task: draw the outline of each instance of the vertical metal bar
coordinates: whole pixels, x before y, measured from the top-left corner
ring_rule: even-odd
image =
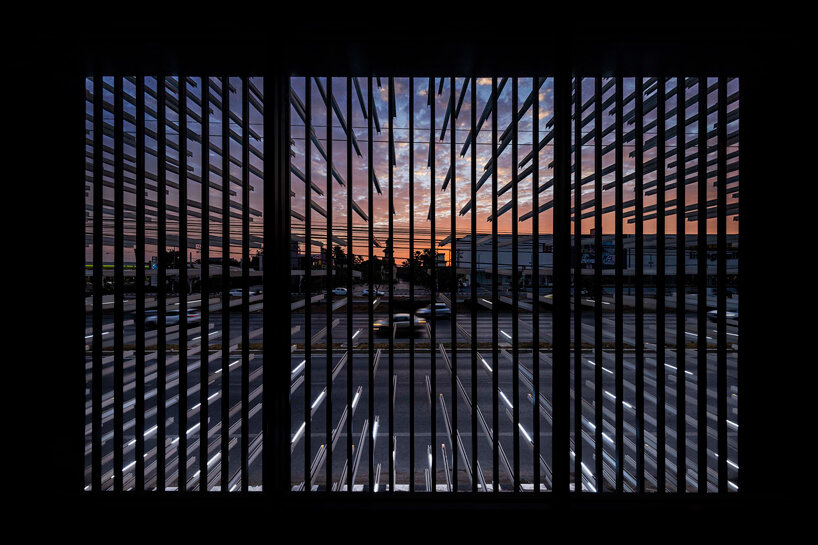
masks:
[[[594,170],[595,174],[594,197],[595,218],[594,223],[594,256],[594,278],[595,294],[594,325],[595,335],[594,345],[595,351],[594,385],[595,427],[595,464],[596,488],[598,492],[602,492],[604,488],[603,463],[604,446],[603,441],[603,388],[602,365],[603,358],[602,331],[602,284],[603,280],[602,269],[602,252],[603,234],[602,211],[603,207],[602,160],[602,79],[599,75],[595,78],[594,105]]]
[[[270,215],[281,210],[281,203],[277,203],[278,181],[274,170],[277,165],[275,138],[277,134],[276,121],[279,114],[274,107],[280,99],[275,65],[266,65],[264,72],[264,93],[265,103],[273,105],[273,112],[268,108],[262,118],[264,137],[262,144],[263,158],[262,167],[264,175],[263,207],[266,215],[263,227],[263,237],[268,247],[277,248],[276,234],[281,220],[274,217],[270,220]],[[279,492],[278,475],[275,470],[275,461],[279,458],[276,449],[278,436],[274,433],[275,419],[278,415],[278,406],[276,392],[270,390],[274,382],[273,374],[265,370],[262,374],[262,398],[261,425],[263,441],[262,446],[266,452],[262,454],[262,490],[266,497]],[[264,297],[262,321],[263,326],[268,324],[267,316],[279,308],[279,304],[268,305],[267,295],[278,279],[278,274],[268,274],[268,267],[263,267],[262,282]],[[265,336],[261,358],[265,359],[280,346],[280,334],[273,334],[271,344],[269,335]],[[273,350],[266,350],[272,343]],[[203,93],[207,86],[203,84]]]
[[[415,214],[414,191],[414,78],[409,76],[409,103],[408,107],[409,113],[409,249],[410,283],[409,296],[410,308],[413,316],[415,311],[414,281],[416,272],[414,245],[414,218]],[[415,328],[411,326],[410,331],[409,362],[409,475],[409,491],[414,493],[415,467],[415,411],[414,400],[415,392],[414,388],[415,374]]]
[[[370,114],[368,118],[368,136],[367,140],[368,152],[368,181],[367,185],[368,197],[368,246],[369,250],[368,263],[368,352],[368,397],[369,405],[368,422],[374,422],[374,331],[373,325],[374,319],[374,311],[373,307],[374,301],[373,287],[374,265],[374,232],[373,228],[374,222],[373,188],[374,176],[373,151],[373,130],[374,104],[372,76],[368,76],[367,81],[367,109]],[[374,464],[374,457],[375,425],[370,427],[368,466],[368,491],[373,492],[375,483]]]
[[[249,319],[249,280],[250,262],[249,249],[250,245],[249,222],[250,215],[249,156],[250,147],[249,138],[250,127],[249,116],[249,79],[246,75],[242,77],[242,161],[242,289],[242,338],[241,371],[241,452],[240,460],[241,484],[241,491],[246,493],[249,489],[249,476],[248,472],[249,452],[249,347],[250,342]]]
[[[738,408],[736,438],[737,456],[737,485],[739,490],[746,490],[745,486],[747,473],[745,461],[751,458],[746,453],[747,436],[748,438],[746,411],[741,409],[741,405],[737,402]],[[739,298],[738,307],[739,316],[745,312],[741,302],[742,294],[746,294],[747,276],[743,274],[744,268],[744,258],[740,248],[748,239],[747,229],[742,228],[741,218],[746,216],[747,207],[746,200],[739,197],[738,207],[739,221],[737,267],[737,289]],[[743,349],[736,346],[736,386],[739,392],[746,392],[745,387],[749,383],[744,365],[746,351],[746,343]],[[736,114],[739,115],[742,107],[742,96],[746,96],[744,89],[741,85],[741,78],[736,93]],[[746,146],[743,154],[739,145],[737,151],[736,165],[740,172],[746,154]],[[737,326],[739,338],[747,332],[746,321],[739,320]],[[752,113],[752,91],[750,91],[750,109]]]
[[[265,211],[273,211],[275,232],[272,238],[274,245],[274,255],[283,256],[290,253],[291,229],[290,216],[291,208],[289,106],[290,87],[288,70],[278,64],[273,79],[274,130],[272,134],[274,167],[273,174],[274,192],[265,191],[265,196],[269,194],[275,197],[269,201],[265,198]],[[272,406],[273,413],[263,417],[263,426],[265,437],[272,437],[273,454],[264,469],[265,473],[275,474],[272,490],[280,495],[288,491],[291,475],[289,426],[285,424],[290,422],[289,394],[290,390],[290,369],[288,364],[274,367],[272,375],[264,374],[268,379],[263,386],[265,392],[273,390],[273,400],[263,400],[266,406]],[[287,298],[278,298],[272,306],[276,321],[274,344],[276,354],[288,353],[291,346],[291,332],[290,305]],[[286,285],[288,292],[292,274],[288,267],[276,267],[270,276],[265,276],[265,293],[272,293]],[[271,141],[268,135],[264,141]],[[265,130],[265,135],[271,134]]]
[[[332,237],[333,205],[332,178],[333,163],[332,134],[332,77],[327,76],[326,125],[327,176],[326,181],[327,204],[326,229],[326,343],[326,388],[327,392],[325,404],[326,412],[325,440],[327,445],[326,454],[326,492],[330,493],[332,482],[332,397],[333,390],[332,369],[332,360],[333,356],[332,347],[333,340],[332,331],[332,279],[333,257]]]
[[[471,161],[471,275],[470,281],[471,289],[471,407],[471,433],[472,437],[471,446],[472,455],[471,460],[471,467],[474,475],[472,479],[472,492],[477,492],[479,480],[476,475],[479,470],[477,461],[478,455],[477,400],[477,334],[477,214],[477,191],[476,184],[477,180],[476,127],[477,96],[476,91],[476,78],[471,78],[470,134],[476,144],[472,146]]]
[[[114,80],[114,231],[114,370],[114,408],[113,463],[114,491],[122,491],[123,479],[122,473],[123,461],[123,405],[124,401],[123,364],[124,326],[123,322],[124,308],[123,298],[124,294],[124,228],[123,224],[124,214],[124,172],[123,147],[124,143],[123,116],[123,78],[117,75]]]
[[[95,74],[93,84],[93,202],[93,303],[92,327],[93,331],[92,362],[92,413],[91,417],[92,427],[92,462],[91,483],[92,491],[97,492],[101,491],[101,440],[102,418],[101,414],[102,402],[102,329],[103,243],[103,148],[103,115],[102,76]]]
[[[727,79],[722,75],[718,80],[717,147],[718,151],[717,182],[718,186],[717,197],[717,245],[718,249],[717,274],[717,379],[718,489],[719,493],[727,493],[727,467],[728,453],[727,430],[727,365],[726,352],[727,348],[726,335],[726,253],[727,249],[726,234],[727,221],[726,216],[726,202],[727,192],[726,187],[727,121]]]
[[[304,315],[305,325],[304,336],[305,358],[304,383],[305,387],[304,402],[303,408],[305,425],[304,444],[304,476],[305,482],[304,491],[309,494],[312,488],[311,471],[311,444],[312,422],[310,402],[312,398],[312,299],[312,236],[311,221],[312,199],[312,163],[311,136],[312,132],[311,77],[304,77],[305,100],[305,155],[305,240],[304,287],[305,307]]]
[[[581,265],[582,234],[581,215],[582,205],[581,182],[582,176],[581,169],[582,159],[581,155],[582,101],[582,81],[578,74],[575,77],[574,106],[574,239],[574,288],[573,292],[574,300],[573,314],[574,336],[573,347],[574,355],[574,467],[574,492],[582,492],[582,390],[583,386],[582,373],[582,346],[581,333],[582,329],[581,314],[582,274]]]
[[[624,379],[623,375],[624,369],[623,361],[624,357],[623,298],[623,276],[626,257],[624,253],[623,234],[623,77],[617,75],[615,89],[615,198],[616,206],[615,229],[615,252],[616,258],[615,285],[615,389],[616,403],[615,407],[616,455],[616,491],[621,493],[623,489],[624,467],[624,416],[623,411]]]
[[[284,65],[273,65],[273,75],[264,83],[268,90],[265,95],[272,95],[273,111],[273,130],[268,130],[268,116],[265,116],[265,142],[274,144],[272,150],[266,147],[265,158],[273,157],[273,168],[265,171],[272,173],[273,191],[265,191],[264,209],[267,214],[272,212],[273,222],[265,223],[265,239],[273,241],[274,256],[285,256],[289,254],[291,237],[290,220],[290,113],[289,106],[290,88],[289,73]],[[289,491],[291,478],[290,463],[290,435],[289,431],[290,413],[290,365],[280,365],[263,374],[263,393],[272,392],[272,398],[268,395],[263,397],[262,426],[264,437],[270,439],[272,454],[264,457],[262,472],[265,476],[264,489],[280,495]],[[290,353],[291,333],[290,305],[287,298],[280,297],[274,300],[270,310],[275,317],[273,340],[274,354]],[[289,294],[291,276],[289,267],[274,267],[271,275],[264,274],[264,293],[272,293],[285,288]],[[273,234],[266,229],[268,223],[272,223]],[[265,360],[271,362],[271,358],[265,354]]]
[[[347,171],[347,257],[346,261],[347,275],[347,349],[348,353],[347,366],[347,401],[346,406],[349,416],[347,420],[347,490],[352,493],[352,466],[353,462],[352,443],[352,401],[353,397],[352,390],[354,357],[353,352],[353,322],[352,279],[354,264],[353,241],[353,182],[352,149],[353,132],[352,111],[352,77],[346,77],[346,93],[347,145],[346,155]]]
[[[430,209],[431,227],[430,238],[431,278],[430,301],[431,314],[430,359],[430,372],[431,378],[430,383],[432,400],[437,398],[436,375],[436,305],[438,292],[437,269],[436,230],[436,213],[435,209],[436,199],[435,193],[436,189],[435,168],[436,164],[435,145],[435,106],[436,102],[433,88],[434,78],[431,78],[429,91],[430,97],[430,155],[431,159],[430,166]],[[431,451],[432,460],[431,465],[431,491],[436,492],[437,466],[437,450],[434,446],[437,441],[437,431],[436,422],[437,412],[435,403],[431,403],[430,410],[430,434],[433,447]],[[441,77],[441,86],[443,81]]]
[[[685,372],[686,368],[685,345],[685,249],[685,210],[686,206],[685,183],[685,85],[683,77],[676,77],[677,116],[676,127],[676,165],[677,169],[676,190],[676,228],[677,232],[676,273],[677,290],[676,313],[676,430],[677,440],[676,451],[677,459],[676,480],[677,492],[683,493],[686,488],[686,423],[685,412],[686,381]]]
[[[210,172],[209,152],[210,148],[210,102],[209,77],[201,77],[201,169],[201,245],[200,268],[201,328],[200,374],[199,407],[199,421],[200,451],[198,456],[199,476],[199,492],[207,493],[208,476],[207,463],[209,457],[208,450],[209,413],[208,402],[209,349],[210,289],[209,267],[210,257]]]
[[[532,343],[533,397],[539,404],[540,394],[540,303],[539,297],[540,289],[539,283],[540,273],[539,254],[540,250],[539,209],[539,152],[538,148],[539,138],[539,94],[536,94],[532,104],[532,151],[533,155],[532,190],[532,288],[533,297],[532,308]],[[534,489],[535,494],[540,491],[541,473],[539,460],[541,456],[541,443],[540,432],[541,428],[540,411],[536,409],[533,412],[533,427],[534,447],[533,451]],[[533,77],[532,89],[540,89],[539,77]]]
[[[389,147],[388,156],[388,229],[388,261],[389,273],[388,277],[389,287],[389,301],[388,305],[389,321],[388,368],[388,437],[390,438],[388,452],[389,491],[394,492],[394,462],[392,454],[394,446],[391,439],[394,435],[394,413],[393,409],[394,389],[394,320],[394,253],[395,249],[394,232],[394,189],[393,185],[394,177],[393,169],[395,160],[394,153],[394,135],[393,131],[394,119],[393,113],[394,103],[393,93],[394,87],[394,78],[388,77],[389,90],[388,97],[388,143]]]
[[[187,479],[187,415],[188,401],[187,397],[188,383],[187,367],[188,361],[188,328],[187,323],[188,299],[187,220],[187,165],[187,80],[181,73],[178,77],[179,152],[179,194],[178,199],[179,217],[179,290],[179,349],[178,374],[179,378],[178,389],[179,403],[178,420],[178,440],[177,490],[185,491]]]
[[[656,168],[657,200],[657,266],[656,311],[656,413],[657,457],[657,491],[664,494],[666,486],[665,466],[666,448],[666,426],[665,389],[666,385],[665,358],[666,353],[665,322],[665,293],[666,289],[665,276],[665,224],[666,208],[665,197],[666,109],[666,77],[658,77],[657,100],[657,137]]]
[[[221,446],[220,469],[221,493],[227,493],[229,482],[229,412],[230,405],[229,384],[230,310],[229,306],[230,277],[230,252],[231,248],[229,210],[230,206],[230,161],[229,114],[230,110],[229,97],[229,77],[221,76],[221,168],[222,172],[221,195],[222,236],[221,271],[221,325],[222,329],[220,386],[221,390]]]
[[[145,388],[145,270],[145,132],[145,95],[144,76],[140,74],[136,79],[136,137],[135,148],[136,170],[135,179],[136,203],[135,286],[136,305],[135,320],[135,427],[135,489],[140,493],[144,491],[144,468]]]
[[[456,384],[457,374],[457,297],[458,291],[457,268],[457,251],[456,212],[456,164],[457,160],[456,143],[455,99],[456,87],[456,78],[450,77],[450,97],[449,106],[451,113],[450,147],[451,193],[451,232],[450,236],[451,242],[450,260],[451,272],[451,318],[450,322],[451,328],[451,354],[450,359],[451,365],[452,427],[455,435],[458,428],[458,397]],[[451,444],[453,461],[452,460],[453,491],[458,492],[458,445],[456,440],[452,440]]]
[[[93,208],[89,217],[88,209],[89,202],[88,187],[93,191],[93,172],[88,180],[88,146],[89,142],[88,97],[88,88],[92,81],[88,74],[75,71],[70,76],[60,79],[63,100],[70,108],[62,111],[65,117],[71,118],[69,122],[61,125],[68,145],[60,149],[74,161],[72,165],[70,190],[63,194],[72,204],[64,210],[70,210],[72,241],[65,251],[72,253],[72,266],[77,277],[72,276],[72,282],[77,281],[75,288],[79,288],[79,277],[82,276],[83,292],[72,291],[72,299],[74,318],[78,318],[80,297],[82,297],[84,316],[82,322],[72,320],[72,333],[70,338],[77,343],[74,364],[66,367],[61,376],[67,379],[67,375],[71,375],[71,387],[61,391],[62,397],[71,399],[70,409],[64,412],[64,423],[71,421],[63,430],[61,443],[71,454],[63,460],[63,470],[68,468],[60,485],[65,490],[88,492],[91,488],[87,473],[90,468],[87,458],[87,449],[93,446],[93,438],[88,435],[88,408],[94,385],[88,381],[88,364],[93,370],[93,349],[89,352],[87,332],[88,319],[88,280],[87,276],[89,221],[93,240]],[[81,327],[83,333],[82,352],[80,357],[79,332]],[[91,339],[93,339],[93,316],[90,316],[92,328]],[[93,117],[89,124],[93,131]],[[92,164],[94,155],[92,146],[91,156]],[[66,435],[70,435],[70,440],[65,441]],[[90,104],[93,112],[93,97]],[[90,139],[93,147],[93,132]]]
[[[497,78],[492,76],[492,114],[491,128],[492,166],[492,199],[491,203],[492,211],[492,333],[492,426],[493,433],[492,440],[492,472],[493,492],[499,492],[499,395],[499,322],[498,318],[499,294],[499,285],[498,280],[499,270],[498,223],[497,213],[498,209],[498,118],[497,114],[498,104],[498,91]]]
[[[520,472],[519,381],[519,295],[521,279],[519,273],[519,242],[518,183],[518,125],[519,121],[518,102],[518,77],[512,77],[512,133],[511,137],[512,155],[512,221],[512,364],[512,379],[514,456],[513,460],[514,478],[514,492],[520,491]]]
[[[166,145],[166,91],[165,76],[158,76],[156,80],[158,102],[157,107],[157,130],[158,134],[157,149],[158,160],[157,165],[157,220],[158,224],[157,245],[158,272],[157,277],[157,395],[156,399],[157,409],[157,478],[156,487],[161,492],[165,491],[166,425],[166,310],[167,303],[166,296],[166,185],[167,170]]]
[[[553,341],[553,487],[556,498],[563,498],[568,494],[570,469],[569,456],[570,407],[570,260],[571,156],[571,72],[564,59],[555,79],[555,137],[554,230],[554,304]]]
[[[635,212],[636,216],[635,227],[635,285],[636,293],[635,326],[636,356],[635,369],[636,405],[636,468],[637,490],[641,493],[645,492],[644,405],[644,345],[644,301],[643,286],[644,240],[643,211],[643,80],[641,76],[636,76],[635,81],[634,101],[635,117]]]
[[[698,169],[697,260],[697,404],[697,458],[698,493],[707,493],[707,290],[707,119],[707,79],[701,75],[698,79],[698,136],[697,165]]]
[[[281,187],[278,193],[280,226],[281,253],[289,254],[291,246],[291,196],[290,139],[291,138],[289,100],[291,89],[289,71],[281,68],[278,74],[279,90],[277,97],[276,108],[279,112],[278,139],[279,168],[277,173]],[[285,426],[279,425],[278,447],[279,481],[278,489],[280,493],[289,490],[291,474],[291,463],[289,447],[289,429]],[[279,422],[290,422],[291,416],[289,400],[289,381],[290,375],[289,366],[280,366],[279,373],[275,378],[278,387],[276,391],[277,397],[276,402],[281,413]],[[288,313],[290,306],[285,299],[280,302],[281,311],[286,317],[280,333],[282,339],[281,348],[285,350],[291,347],[291,320]],[[291,273],[288,267],[281,267],[279,285],[291,286]]]

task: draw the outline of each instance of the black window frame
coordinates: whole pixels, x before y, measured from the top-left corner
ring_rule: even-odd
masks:
[[[163,73],[263,75],[270,90],[293,74],[408,76],[449,75],[547,75],[558,74],[647,76],[672,75],[738,76],[741,82],[742,136],[741,255],[739,294],[757,294],[772,282],[784,287],[796,273],[772,267],[766,253],[773,248],[797,249],[797,192],[782,190],[769,195],[767,181],[795,171],[793,144],[770,135],[799,131],[793,118],[783,114],[791,97],[786,85],[796,73],[793,29],[774,19],[765,21],[575,22],[557,30],[521,29],[510,23],[435,23],[422,30],[400,26],[388,37],[375,36],[367,22],[274,22],[269,25],[231,21],[186,26],[184,31],[138,18],[127,22],[102,21],[69,30],[56,23],[35,30],[37,62],[49,64],[31,98],[54,106],[49,115],[56,139],[69,143],[54,150],[55,162],[42,167],[55,180],[83,176],[82,100],[85,77],[90,74],[122,75]],[[324,514],[340,518],[355,508],[376,508],[390,520],[400,520],[406,508],[430,515],[441,508],[455,520],[460,515],[473,524],[486,509],[496,509],[502,520],[526,520],[537,512],[586,514],[651,513],[666,516],[682,525],[683,516],[692,512],[715,518],[727,515],[798,511],[801,481],[789,468],[796,458],[770,441],[770,436],[797,438],[796,410],[788,393],[799,377],[786,368],[767,374],[763,363],[782,360],[807,361],[799,342],[769,343],[769,338],[789,339],[799,331],[792,320],[782,319],[770,324],[769,316],[792,317],[796,295],[785,289],[786,297],[752,301],[745,295],[740,326],[742,367],[740,424],[741,490],[738,494],[674,495],[611,494],[575,496],[565,490],[546,495],[504,497],[438,494],[431,498],[408,495],[298,498],[287,491],[290,470],[283,458],[265,457],[265,469],[273,470],[272,488],[259,493],[202,498],[169,493],[99,494],[82,492],[82,393],[85,386],[82,366],[70,364],[85,360],[76,318],[83,303],[81,279],[66,271],[67,282],[58,289],[61,330],[55,333],[64,349],[46,348],[47,356],[67,363],[51,372],[46,390],[54,401],[35,413],[39,420],[52,422],[45,431],[27,431],[49,470],[38,477],[36,496],[67,513],[103,513],[112,520],[132,520],[134,506],[143,513],[165,508],[180,513],[191,506],[200,507],[202,515],[244,509],[241,520],[251,525],[250,514],[264,515],[270,508],[301,515]],[[82,195],[67,182],[50,184],[44,213],[70,228],[55,235],[44,226],[32,227],[32,236],[58,236],[54,259],[80,271],[84,220]],[[288,229],[281,198],[288,186],[273,181],[269,209],[285,219],[269,228],[278,241]],[[265,390],[266,411],[274,421],[287,413],[286,398]],[[270,116],[270,131],[287,131],[284,116]],[[286,442],[290,429],[282,427],[269,443]],[[769,115],[770,107],[780,108],[781,116]],[[52,286],[43,275],[40,285]],[[287,343],[279,337],[270,344]]]

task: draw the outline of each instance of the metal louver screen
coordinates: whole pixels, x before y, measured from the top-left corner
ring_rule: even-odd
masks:
[[[261,488],[261,385],[263,233],[263,80],[259,78],[144,77],[96,77],[87,79],[86,95],[87,157],[86,302],[87,384],[86,467],[87,489],[247,490]]]
[[[261,491],[277,486],[292,492],[445,492],[502,493],[699,491],[728,493],[738,490],[738,307],[739,79],[722,77],[294,77],[274,84],[254,77],[91,77],[86,84],[86,490]],[[268,428],[289,440],[263,437]]]

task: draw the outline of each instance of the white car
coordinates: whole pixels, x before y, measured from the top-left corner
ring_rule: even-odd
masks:
[[[408,330],[414,321],[414,327],[417,328],[424,327],[427,322],[425,319],[415,316],[414,318],[408,314],[393,314],[393,325],[399,330]],[[373,328],[376,333],[388,332],[389,328],[389,318],[380,319],[373,322]]]
[[[386,294],[380,290],[374,289],[373,288],[373,292],[375,296],[385,296]],[[364,296],[369,295],[369,291],[368,289],[364,289],[362,293]]]
[[[333,288],[332,293],[335,295],[347,295],[347,289],[342,287],[338,287],[334,289]]]

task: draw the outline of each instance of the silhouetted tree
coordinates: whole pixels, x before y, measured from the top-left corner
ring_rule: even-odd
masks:
[[[431,249],[427,248],[422,251],[415,251],[414,255],[403,262],[402,266],[404,270],[405,277],[409,279],[410,271],[410,266],[414,265],[414,283],[420,286],[431,287],[431,270],[435,262],[435,256]],[[440,271],[438,267],[438,278],[440,281]],[[438,257],[442,254],[435,253]]]

